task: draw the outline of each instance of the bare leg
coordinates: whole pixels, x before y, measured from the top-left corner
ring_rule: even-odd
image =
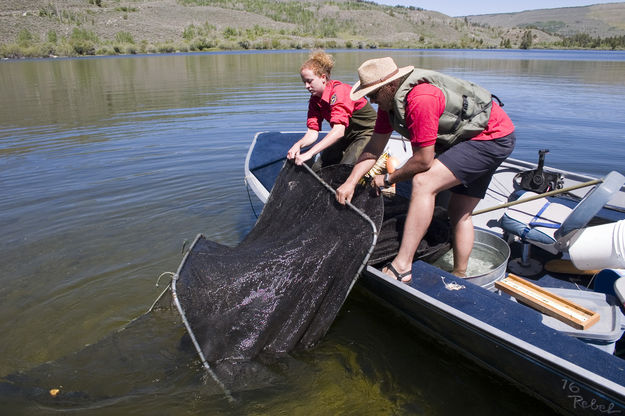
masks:
[[[401,273],[411,270],[412,265],[412,260],[421,240],[425,234],[431,222],[434,210],[436,194],[441,191],[447,189],[460,183],[455,177],[452,172],[436,159],[432,166],[428,171],[420,173],[414,176],[412,181],[413,187],[410,203],[404,228],[404,233],[398,254],[392,262],[392,264],[397,271]],[[409,280],[408,276],[404,280]]]
[[[453,231],[453,247],[454,267],[452,273],[457,276],[461,277],[465,277],[469,259],[474,241],[474,229],[471,214],[478,203],[480,199],[478,198],[452,193],[449,205],[448,211]]]

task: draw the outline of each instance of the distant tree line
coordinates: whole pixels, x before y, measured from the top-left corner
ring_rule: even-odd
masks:
[[[593,37],[585,33],[582,33],[569,36],[562,36],[560,40],[550,45],[546,44],[538,44],[537,47],[551,47],[569,49],[602,49],[621,50],[625,49],[625,36],[618,36],[602,38],[600,37]],[[531,49],[534,45],[532,32],[529,29],[524,32],[518,45],[519,49]],[[499,48],[509,49],[513,47],[512,41],[508,38],[503,38],[500,43]]]
[[[585,33],[581,33],[566,37],[565,36],[559,44],[565,48],[577,48],[606,49],[625,49],[625,36],[618,36],[602,38],[598,37],[593,37]]]

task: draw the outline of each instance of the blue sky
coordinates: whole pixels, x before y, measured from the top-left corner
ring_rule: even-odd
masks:
[[[584,0],[535,0],[513,1],[491,0],[468,1],[466,0],[374,0],[376,3],[390,5],[398,5],[419,7],[428,10],[437,11],[450,16],[460,16],[480,14],[503,13],[537,9],[567,7],[584,6],[602,3],[613,3],[618,1]]]

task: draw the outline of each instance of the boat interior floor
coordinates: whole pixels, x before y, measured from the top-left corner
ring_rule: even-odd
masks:
[[[560,253],[554,254],[532,245],[530,257],[542,267],[539,273],[520,273],[515,270],[515,274],[541,287],[593,291],[595,278],[597,271],[587,271],[577,270],[567,258]],[[407,209],[408,199],[398,194],[389,193],[384,196],[385,214],[378,242],[368,263],[380,271],[385,263],[393,259],[397,252],[403,232],[403,223]],[[451,248],[451,230],[445,209],[437,205],[432,223],[414,258],[415,263],[422,261],[430,265]],[[523,244],[520,240],[505,237],[510,248],[510,260],[521,258],[523,253]],[[616,342],[614,355],[625,358],[625,339]],[[605,218],[596,217],[587,225],[591,226],[598,225],[608,222]],[[419,285],[419,279],[415,279],[411,285]],[[508,295],[495,291],[503,296]],[[506,270],[507,275],[511,270]]]

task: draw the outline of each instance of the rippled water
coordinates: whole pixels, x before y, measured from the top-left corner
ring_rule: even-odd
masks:
[[[431,341],[356,289],[319,348],[293,356],[272,369],[280,376],[238,393],[241,400],[233,406],[209,385],[203,385],[195,357],[177,345],[182,332],[167,314],[140,331],[129,331],[133,355],[126,359],[142,371],[121,373],[125,360],[115,360],[116,341],[109,345],[111,334],[145,311],[161,290],[154,285],[159,274],[177,270],[183,245],[200,233],[223,244],[235,245],[254,224],[255,217],[243,179],[243,162],[248,147],[256,131],[304,129],[308,95],[297,74],[307,52],[295,52],[201,54],[56,60],[8,61],[0,63],[0,221],[3,238],[0,243],[0,331],[1,335],[0,377],[32,369],[54,359],[64,362],[74,384],[98,390],[101,395],[73,409],[78,414],[496,414],[549,414],[548,410],[528,396]],[[514,157],[536,160],[538,148],[550,148],[546,163],[565,169],[600,175],[612,169],[623,170],[625,129],[625,54],[621,52],[491,51],[377,51],[337,51],[334,78],[351,83],[356,80],[355,68],[367,58],[392,55],[401,66],[410,64],[442,71],[480,83],[500,97],[517,127],[518,139]],[[15,414],[54,413],[59,403],[42,405],[28,397],[0,405]],[[96,344],[97,359],[89,360],[86,344]]]

